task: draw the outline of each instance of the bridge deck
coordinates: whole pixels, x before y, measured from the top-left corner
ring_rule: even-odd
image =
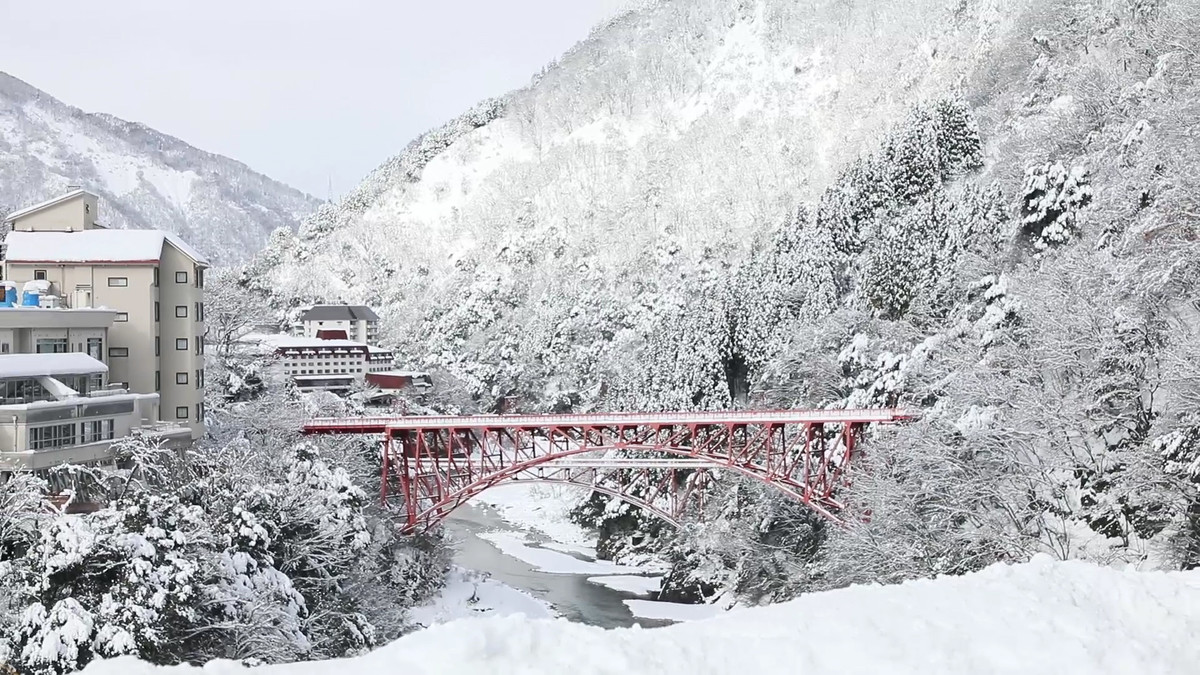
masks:
[[[506,428],[593,427],[689,425],[731,425],[854,423],[894,422],[914,418],[915,414],[896,409],[836,409],[830,410],[727,411],[697,412],[562,414],[528,415],[414,416],[344,418],[317,418],[306,421],[303,428],[305,433],[381,433],[387,430],[422,430],[455,428],[497,429]]]

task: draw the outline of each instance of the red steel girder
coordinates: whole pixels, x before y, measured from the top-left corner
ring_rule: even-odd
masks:
[[[689,507],[700,502],[711,470],[730,470],[763,482],[836,522],[841,505],[833,496],[854,456],[856,437],[865,424],[905,421],[915,415],[894,409],[851,410],[726,411],[691,413],[626,413],[571,415],[423,416],[312,419],[303,426],[304,434],[383,434],[381,500],[386,503],[395,491],[402,500],[408,532],[431,526],[481,491],[503,482],[534,481],[576,485],[613,496],[676,523]],[[617,461],[612,454],[636,453]]]

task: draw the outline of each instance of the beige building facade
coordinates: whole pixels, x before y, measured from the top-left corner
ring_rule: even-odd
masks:
[[[109,368],[108,381],[139,394],[159,394],[159,419],[189,426],[195,438],[204,433],[203,307],[205,258],[176,236],[162,231],[107,229],[97,223],[98,198],[87,191],[77,190],[56,199],[10,214],[5,222],[13,228],[3,246],[3,279],[23,286],[31,282],[45,282],[51,302],[42,297],[41,305],[75,308],[104,308],[112,312],[113,320],[101,357]]]

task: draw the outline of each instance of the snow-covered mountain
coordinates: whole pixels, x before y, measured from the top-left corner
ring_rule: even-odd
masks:
[[[392,320],[392,343],[414,357],[450,361],[482,391],[513,377],[546,381],[523,365],[503,374],[496,363],[530,359],[573,374],[553,388],[599,392],[605,355],[592,350],[567,356],[530,353],[530,345],[492,340],[492,333],[520,334],[539,344],[579,345],[578,332],[646,325],[647,312],[630,308],[671,305],[658,292],[707,268],[735,265],[757,240],[787,221],[798,205],[813,204],[851,162],[902,123],[913,106],[953,97],[964,101],[983,137],[982,174],[1013,208],[1027,165],[1082,158],[1084,141],[1133,131],[1132,106],[1155,102],[1166,70],[1179,67],[1167,56],[1129,53],[1127,34],[1150,34],[1154,3],[1054,2],[1052,8],[1033,0],[909,0],[893,3],[774,0],[696,0],[652,3],[613,19],[535,77],[528,87],[482,104],[440,129],[427,133],[373,173],[340,204],[323,206],[294,236],[280,236],[252,268],[256,283],[288,302],[341,300],[375,305]],[[614,326],[598,327],[584,308],[624,315]],[[577,316],[575,341],[559,334]],[[1104,88],[1091,85],[1088,74],[1104,71]]]
[[[70,106],[12,76],[0,72],[0,212],[7,212],[51,198],[71,185],[81,186],[100,195],[102,219],[108,226],[163,229],[181,235],[218,264],[237,264],[262,248],[272,230],[282,227],[294,230],[303,216],[311,212],[321,203],[317,199],[256,172],[235,160],[203,151],[143,125],[104,114],[90,114]]]
[[[295,235],[280,233],[249,268],[244,285],[269,294],[281,310],[315,300],[369,303],[384,317],[383,341],[451,390],[440,408],[551,410],[910,406],[923,412],[921,422],[875,433],[848,498],[870,521],[851,536],[838,535],[769,488],[726,480],[712,503],[713,525],[677,538],[664,591],[695,601],[729,588],[757,599],[784,597],[816,587],[970,571],[990,561],[1024,559],[1036,552],[1158,566],[1200,566],[1200,416],[1200,344],[1194,289],[1200,284],[1200,148],[1194,129],[1200,114],[1200,0],[906,0],[888,3],[809,0],[665,0],[622,15],[598,29],[520,91],[487,102],[416,140],[337,205],[323,206]],[[576,513],[606,534],[599,551],[644,547],[651,526],[599,500]]]

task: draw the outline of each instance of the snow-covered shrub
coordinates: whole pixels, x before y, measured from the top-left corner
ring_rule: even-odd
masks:
[[[932,191],[941,184],[946,172],[942,164],[942,155],[951,153],[953,149],[947,148],[944,152],[939,148],[936,118],[930,110],[920,107],[911,112],[908,118],[889,138],[882,151],[882,160],[886,168],[892,194],[896,200],[895,206],[913,202]]]
[[[130,654],[159,664],[223,658],[276,662],[352,655],[399,636],[406,628],[403,611],[437,587],[446,566],[442,544],[397,536],[390,518],[378,512],[364,489],[377,490],[377,474],[353,444],[324,449],[313,443],[288,443],[295,431],[280,433],[275,424],[288,424],[288,405],[273,399],[236,404],[244,422],[236,428],[221,419],[229,411],[215,410],[214,439],[197,452],[180,455],[140,436],[122,441],[117,449],[123,469],[69,467],[68,482],[102,491],[111,497],[107,507],[93,513],[66,516],[45,510],[40,483],[17,478],[0,486],[0,542],[0,652],[20,671],[39,675],[72,672],[95,658]]]
[[[982,167],[982,140],[979,133],[978,125],[967,104],[960,98],[939,99],[933,106],[933,112],[937,137],[936,144],[939,154],[939,164],[944,176],[948,177],[976,170]]]
[[[1192,424],[1154,439],[1153,448],[1163,460],[1165,473],[1175,480],[1182,502],[1178,518],[1172,532],[1171,543],[1177,563],[1182,569],[1195,569],[1200,567],[1200,425]]]
[[[7,589],[26,606],[9,646],[22,672],[65,673],[80,668],[93,658],[131,654],[166,662],[184,657],[192,644],[181,637],[201,631],[206,621],[201,599],[211,578],[206,567],[207,529],[200,509],[183,504],[176,496],[159,497],[135,490],[99,513],[86,516],[59,516],[45,520],[39,542],[14,567],[18,581]]]
[[[1068,170],[1060,161],[1027,166],[1022,187],[1022,200],[1021,219],[1023,232],[1030,239],[1035,250],[1043,251],[1053,246],[1067,243],[1077,234],[1079,212],[1091,202],[1093,194],[1086,169],[1081,166],[1073,166]]]
[[[989,275],[979,280],[972,285],[968,300],[972,301],[967,318],[973,330],[978,336],[979,346],[985,348],[991,345],[996,341],[999,331],[1015,326],[1018,321],[1021,305],[1019,301],[1012,298],[1009,293],[1009,280],[1004,274],[999,275]]]

